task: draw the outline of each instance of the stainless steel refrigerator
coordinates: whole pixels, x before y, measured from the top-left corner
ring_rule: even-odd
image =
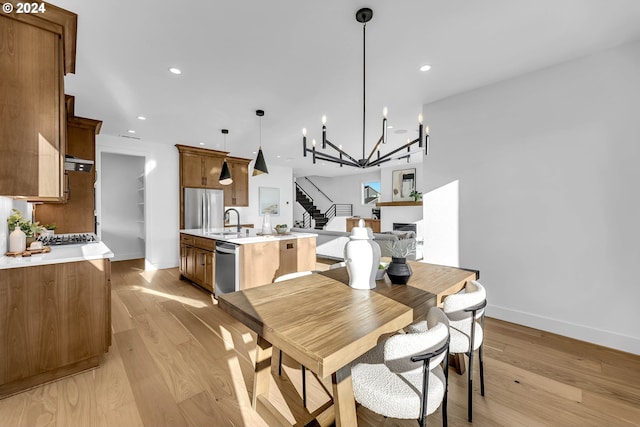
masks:
[[[219,232],[223,231],[224,225],[224,195],[223,190],[193,188],[184,188],[184,223],[185,229],[200,229],[204,232]]]

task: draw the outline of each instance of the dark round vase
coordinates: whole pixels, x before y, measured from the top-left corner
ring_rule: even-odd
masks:
[[[398,258],[392,257],[392,261],[389,265],[387,270],[387,274],[389,278],[393,284],[399,284],[406,285],[412,275],[412,271],[410,267],[406,262],[406,258]]]

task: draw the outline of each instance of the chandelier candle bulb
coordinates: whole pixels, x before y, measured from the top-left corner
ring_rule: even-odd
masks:
[[[307,156],[306,152],[307,154],[306,133],[306,128],[303,128],[302,132],[303,134],[303,156],[305,157]]]

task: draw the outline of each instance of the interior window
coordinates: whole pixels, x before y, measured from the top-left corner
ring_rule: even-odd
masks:
[[[374,181],[370,182],[363,182],[362,200],[362,204],[367,205],[375,205],[380,199],[381,194],[380,192],[381,190],[380,181]]]

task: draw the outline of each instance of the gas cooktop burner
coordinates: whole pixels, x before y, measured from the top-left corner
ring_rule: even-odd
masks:
[[[46,246],[64,245],[79,244],[94,243],[98,243],[99,241],[95,233],[75,233],[73,234],[65,234],[43,235],[38,236],[37,240],[42,242]]]

